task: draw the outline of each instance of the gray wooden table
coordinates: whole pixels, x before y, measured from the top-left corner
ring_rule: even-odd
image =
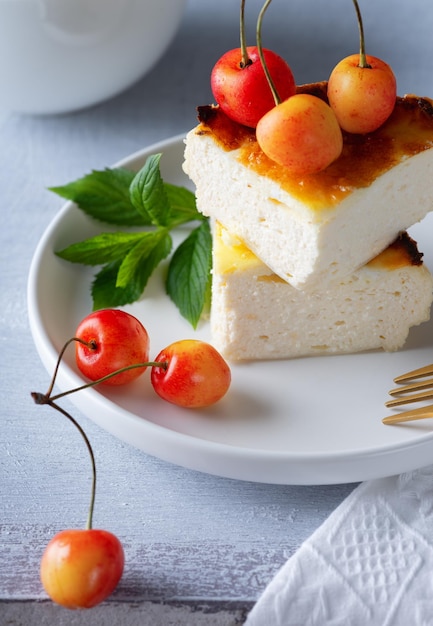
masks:
[[[96,451],[99,477],[95,524],[113,530],[124,542],[127,564],[122,582],[109,601],[90,612],[69,612],[48,602],[39,581],[39,561],[45,544],[59,529],[84,526],[89,488],[88,462],[80,439],[65,419],[32,404],[30,390],[45,391],[49,380],[33,345],[27,318],[26,287],[29,265],[39,238],[63,203],[46,188],[75,179],[92,169],[103,168],[145,146],[183,132],[195,124],[195,105],[210,102],[209,73],[213,63],[226,49],[238,46],[238,0],[190,0],[182,27],[169,52],[148,76],[123,94],[94,108],[68,115],[44,117],[22,116],[0,109],[0,201],[2,221],[0,232],[0,322],[1,360],[0,417],[0,625],[62,624],[240,624],[273,575],[352,489],[353,485],[297,487],[240,482],[191,471],[154,458],[118,441],[71,408],[89,435]],[[312,0],[274,0],[264,28],[265,43],[290,60],[298,83],[322,80],[341,57],[357,50],[358,36],[352,4],[347,0],[322,3]],[[405,6],[384,0],[364,8],[365,27],[371,52],[387,58],[396,71],[400,93],[411,92],[433,96],[433,38],[433,10],[429,0],[417,0]],[[260,1],[250,0],[248,24],[252,31]]]

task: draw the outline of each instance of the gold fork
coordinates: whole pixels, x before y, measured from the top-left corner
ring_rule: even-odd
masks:
[[[401,385],[389,391],[389,393],[393,398],[384,404],[388,407],[395,407],[414,402],[418,402],[431,399],[433,398],[433,378],[426,378],[433,375],[433,364],[431,364],[406,373],[395,378],[394,383]],[[381,421],[385,424],[393,424],[422,419],[433,417],[433,405],[427,405],[419,408],[402,412],[386,417]]]

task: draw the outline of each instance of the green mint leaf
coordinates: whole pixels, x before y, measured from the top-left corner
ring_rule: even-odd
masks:
[[[154,226],[166,226],[170,208],[169,201],[165,190],[165,186],[161,176],[159,165],[162,154],[157,154],[149,156],[144,165],[135,176],[130,185],[130,198],[133,205],[136,209],[144,218],[149,220]]]
[[[73,244],[62,250],[56,251],[56,255],[70,262],[88,265],[100,265],[111,262],[126,255],[143,237],[143,233],[131,233],[117,232],[115,233],[102,233],[86,240]]]
[[[146,283],[153,271],[162,259],[166,257],[170,253],[172,246],[172,240],[166,229],[161,228],[153,232],[142,233],[141,239],[136,244],[128,253],[124,258],[120,266],[117,278],[116,287],[126,287],[130,281],[134,281],[137,275],[147,275]]]
[[[186,188],[166,183],[164,185],[170,206],[169,221],[170,228],[173,228],[179,225],[192,221],[205,219],[203,215],[197,211],[195,194]]]
[[[127,286],[123,288],[116,286],[118,272],[121,264],[121,259],[112,263],[105,265],[96,275],[92,285],[91,292],[93,303],[93,310],[105,308],[113,308],[132,303],[139,299],[143,290],[139,279],[129,282]]]
[[[141,238],[125,257],[106,264],[95,277],[91,289],[94,310],[110,307],[115,307],[133,303],[141,297],[151,275],[160,262],[169,255],[172,247],[172,240],[170,234],[164,229],[150,233],[141,233]]]
[[[209,222],[206,220],[193,230],[190,234],[178,247],[173,255],[169,266],[166,284],[166,289],[168,294],[178,308],[182,316],[186,318],[194,328],[196,328],[205,307],[209,303],[212,259],[212,240],[210,232]]]
[[[75,202],[81,210],[98,221],[119,225],[149,225],[151,221],[148,215],[137,211],[130,199],[129,189],[136,173],[123,168],[107,168],[101,171],[95,171],[71,183],[61,186],[48,188],[50,190],[64,198]]]
[[[137,232],[102,233],[55,252],[58,256],[71,262],[102,267],[96,275],[91,288],[94,309],[120,306],[132,303],[141,297],[149,279],[155,269],[170,253],[173,247],[170,230],[180,225],[191,222],[200,223],[178,247],[170,261],[166,283],[167,292],[182,314],[195,328],[206,306],[210,303],[212,248],[209,220],[197,211],[194,194],[186,188],[164,182],[161,176],[160,165],[161,153],[149,156],[138,173],[122,168],[108,168],[102,171],[95,171],[67,185],[50,188],[53,192],[76,203],[80,209],[94,219],[116,225],[155,227]]]

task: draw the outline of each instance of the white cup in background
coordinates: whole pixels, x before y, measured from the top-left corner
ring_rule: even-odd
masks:
[[[114,96],[130,86],[146,74],[164,54],[176,34],[185,11],[187,0],[0,0],[0,109],[24,113],[39,114],[65,113],[93,105]]]

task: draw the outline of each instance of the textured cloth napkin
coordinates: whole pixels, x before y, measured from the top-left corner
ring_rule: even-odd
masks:
[[[393,477],[366,482],[357,487],[288,561],[280,570],[265,590],[246,620],[246,626],[430,626],[433,622],[433,465],[423,469]]]

